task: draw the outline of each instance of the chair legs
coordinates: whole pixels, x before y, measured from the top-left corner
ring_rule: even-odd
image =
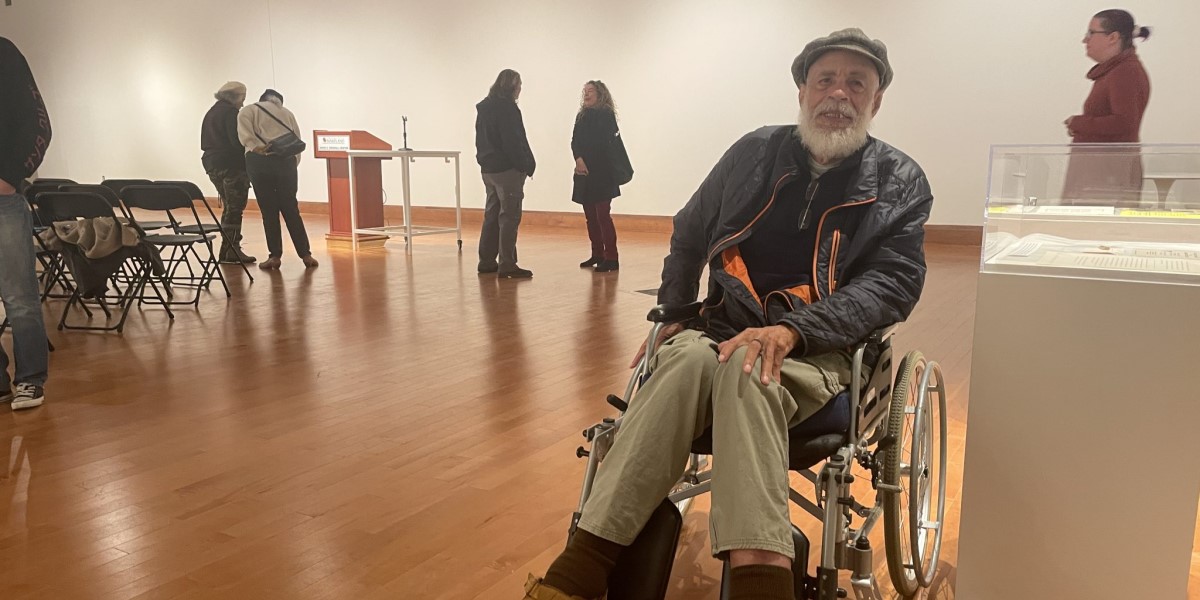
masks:
[[[116,324],[103,326],[75,325],[68,323],[68,316],[72,307],[77,305],[84,310],[90,319],[92,315],[86,304],[88,300],[82,297],[77,289],[73,291],[64,308],[57,327],[61,330],[115,331],[121,334],[135,299],[142,303],[146,302],[145,289],[148,282],[151,287],[158,302],[151,303],[163,305],[170,319],[174,320],[174,314],[170,309],[168,300],[158,286],[153,271],[153,264],[146,260],[138,260],[139,267],[136,271],[136,276],[116,298],[116,307],[120,309],[120,318]],[[109,302],[104,296],[93,299],[105,314],[106,323],[112,319],[112,313],[109,309]]]

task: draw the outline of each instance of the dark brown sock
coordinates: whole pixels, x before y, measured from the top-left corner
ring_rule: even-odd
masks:
[[[594,535],[582,529],[578,529],[563,552],[552,564],[542,582],[566,594],[590,599],[602,596],[606,591],[608,578],[616,563],[619,554],[626,547]]]
[[[730,600],[794,600],[793,575],[791,569],[769,565],[747,565],[732,568],[730,572]]]

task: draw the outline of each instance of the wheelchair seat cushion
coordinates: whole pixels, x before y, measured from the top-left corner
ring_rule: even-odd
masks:
[[[847,442],[850,423],[850,395],[848,391],[843,391],[830,400],[815,413],[789,430],[789,469],[796,470],[806,469],[827,458]],[[693,442],[692,452],[698,454],[712,454],[712,430],[710,426]]]

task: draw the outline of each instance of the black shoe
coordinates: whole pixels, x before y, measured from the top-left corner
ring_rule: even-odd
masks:
[[[479,274],[492,274],[497,273],[498,269],[497,265],[494,264],[490,265],[480,265],[477,270]]]
[[[533,274],[530,270],[519,268],[507,271],[499,271],[498,276],[502,278],[511,279],[521,279],[532,278]]]
[[[602,258],[596,257],[593,256],[579,264],[579,268],[588,268],[595,267],[602,262]]]
[[[219,254],[218,262],[222,264],[237,265],[254,263],[257,262],[256,257],[246,254],[240,249],[224,250]]]
[[[605,260],[600,262],[598,266],[593,270],[597,273],[619,271],[619,264],[617,260]]]

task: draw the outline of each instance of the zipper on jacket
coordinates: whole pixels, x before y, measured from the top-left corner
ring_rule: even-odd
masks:
[[[837,286],[836,276],[837,260],[840,247],[841,237],[840,229],[836,229],[833,234],[833,238],[830,262],[829,289],[829,293],[832,294]]]
[[[770,198],[766,205],[759,212],[747,225],[737,232],[728,236],[713,246],[707,258],[706,263],[710,263],[717,254],[725,249],[726,244],[747,232],[770,209],[777,197],[778,192],[783,183],[795,175],[796,171],[789,171],[780,177],[775,185]]]
[[[803,232],[809,227],[811,215],[811,210],[816,193],[819,187],[819,178],[814,178],[808,185],[805,195],[805,204],[804,209],[798,223],[798,227],[799,231]]]
[[[878,198],[869,198],[869,199],[845,203],[837,206],[832,207],[823,213],[817,227],[813,259],[813,286],[816,296],[816,300],[822,300],[821,289],[819,285],[818,266],[818,260],[821,242],[821,230],[828,215],[834,211],[845,207],[858,206],[869,204],[876,202]],[[832,271],[833,267],[831,262],[831,270],[830,274],[832,282]]]

